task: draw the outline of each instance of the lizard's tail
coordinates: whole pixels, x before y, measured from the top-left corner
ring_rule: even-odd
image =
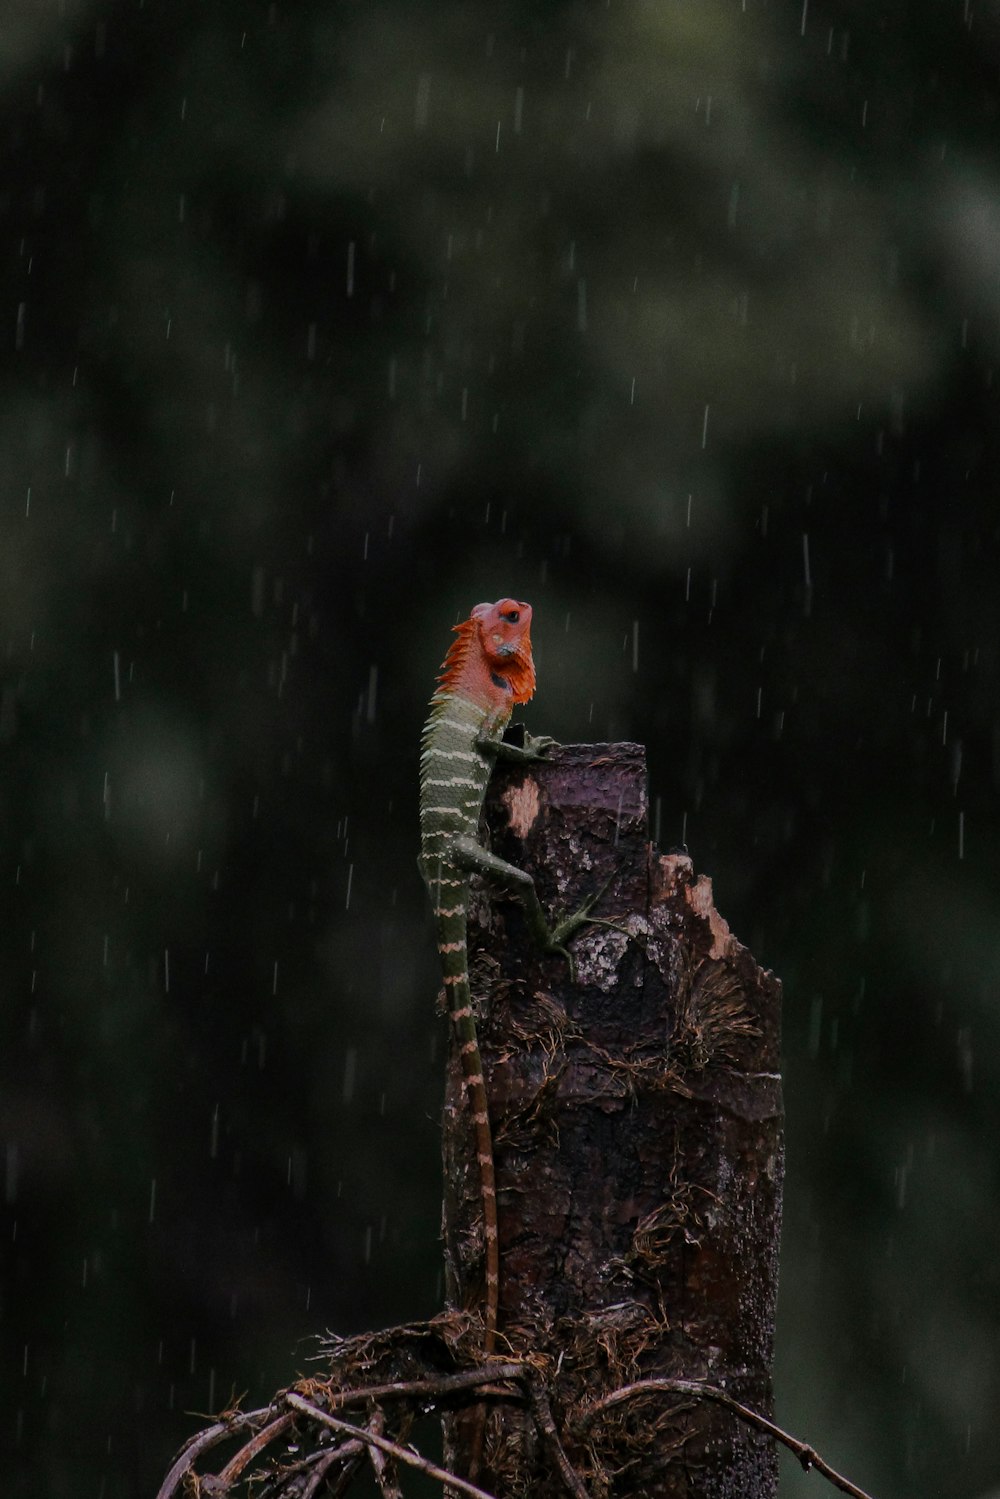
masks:
[[[480,1053],[467,974],[464,969],[464,940],[462,946],[462,965],[459,971],[445,975],[450,1010],[460,1053],[464,1084],[475,1135],[482,1201],[485,1269],[484,1348],[487,1355],[495,1351],[499,1292],[499,1257],[496,1188],[491,1128]],[[445,961],[455,953],[441,952]]]

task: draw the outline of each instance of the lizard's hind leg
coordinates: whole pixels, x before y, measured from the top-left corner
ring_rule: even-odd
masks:
[[[581,929],[589,925],[609,924],[606,919],[592,916],[591,911],[604,895],[614,876],[610,875],[595,893],[588,897],[576,911],[550,925],[539,901],[533,878],[526,871],[494,855],[472,838],[458,838],[451,847],[450,856],[456,865],[468,873],[478,873],[507,888],[520,899],[534,940],[543,951],[563,955],[569,964],[571,980],[575,981],[575,967],[572,955],[566,945]]]

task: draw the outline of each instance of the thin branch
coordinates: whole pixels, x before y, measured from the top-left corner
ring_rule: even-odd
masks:
[[[322,1389],[324,1399],[332,1408],[387,1398],[413,1398],[424,1399],[442,1396],[496,1381],[514,1380],[521,1381],[525,1379],[528,1367],[525,1362],[508,1360],[485,1363],[475,1368],[423,1380],[399,1381],[389,1383],[329,1391],[323,1381],[303,1380],[302,1387],[312,1390]]]
[[[177,1484],[199,1456],[259,1420],[265,1419],[270,1412],[270,1407],[248,1413],[235,1413],[225,1421],[217,1423],[203,1431],[186,1443],[172,1465],[157,1494],[156,1499],[171,1499]]]
[[[432,1400],[489,1383],[508,1381],[524,1382],[527,1367],[523,1362],[494,1360],[472,1369],[422,1380],[398,1381],[331,1391],[322,1385],[324,1400],[334,1408],[386,1398]],[[234,1412],[226,1421],[216,1423],[190,1440],[182,1449],[158,1491],[157,1499],[171,1499],[179,1482],[203,1453],[268,1417],[273,1408],[269,1407],[249,1412]],[[230,1484],[265,1447],[288,1426],[291,1417],[286,1414],[264,1426],[235,1455],[218,1476],[218,1482]],[[359,1447],[352,1442],[324,1457],[323,1471],[355,1453],[371,1450],[363,1441]],[[313,1474],[306,1493],[315,1493]]]
[[[579,1475],[572,1465],[563,1447],[554,1421],[548,1396],[541,1378],[536,1375],[529,1380],[528,1390],[531,1407],[536,1425],[567,1488],[578,1499],[591,1499]]]
[[[413,1451],[364,1429],[331,1416],[292,1391],[287,1391],[284,1398],[297,1411],[335,1430],[375,1446],[451,1488],[470,1495],[472,1499],[495,1499],[489,1492],[436,1465]]]
[[[402,1499],[402,1493],[398,1480],[395,1462],[380,1447],[370,1443],[367,1447],[367,1453],[382,1499]],[[380,1407],[375,1407],[369,1425],[369,1430],[373,1435],[383,1436],[385,1427],[384,1413]]]
[[[290,1426],[293,1419],[290,1414],[284,1413],[255,1434],[234,1456],[218,1476],[220,1482],[230,1486],[243,1470],[274,1438],[278,1436]]]
[[[302,1493],[301,1499],[312,1499],[319,1491],[330,1470],[337,1462],[345,1461],[345,1466],[342,1472],[330,1487],[331,1498],[343,1493],[358,1467],[362,1456],[370,1449],[363,1442],[351,1440],[341,1444],[330,1452],[320,1455]]]
[[[805,1471],[814,1468],[836,1488],[855,1499],[871,1499],[870,1495],[835,1470],[808,1444],[786,1432],[768,1419],[739,1402],[718,1387],[699,1382],[680,1379],[649,1379],[635,1382],[619,1389],[588,1406],[581,1416],[582,1424],[588,1425],[599,1412],[646,1393],[676,1393],[712,1400],[726,1407],[742,1420],[786,1446],[798,1459]]]

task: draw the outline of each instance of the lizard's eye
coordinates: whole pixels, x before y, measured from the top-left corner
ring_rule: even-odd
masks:
[[[519,620],[519,612],[516,610],[512,610],[501,613],[501,616],[504,620],[512,624],[516,624]]]

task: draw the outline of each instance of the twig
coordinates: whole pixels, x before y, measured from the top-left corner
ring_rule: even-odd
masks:
[[[599,1412],[646,1393],[677,1393],[712,1400],[728,1408],[743,1421],[770,1436],[792,1451],[806,1471],[813,1467],[834,1486],[854,1499],[871,1499],[870,1495],[835,1470],[808,1444],[786,1432],[770,1420],[737,1401],[718,1387],[699,1382],[680,1379],[647,1379],[624,1386],[587,1407],[581,1416],[582,1425],[588,1425]]]
[[[389,1398],[433,1399],[498,1381],[524,1381],[527,1366],[522,1362],[495,1360],[472,1369],[423,1380],[399,1381],[332,1391],[323,1388],[323,1398],[333,1408],[357,1403]],[[224,1421],[217,1422],[194,1437],[182,1448],[167,1474],[157,1494],[157,1499],[172,1499],[180,1481],[203,1453],[267,1419],[272,1414],[273,1406],[249,1412],[235,1412]],[[252,1439],[237,1452],[219,1476],[219,1482],[230,1482],[289,1424],[290,1416],[284,1415],[256,1430]],[[368,1449],[363,1441],[360,1451]],[[331,1464],[337,1454],[330,1454]]]
[[[271,1411],[267,1408],[248,1413],[236,1413],[231,1417],[208,1428],[186,1443],[172,1465],[157,1494],[156,1499],[171,1499],[178,1482],[201,1454],[238,1433],[258,1420],[263,1420]]]
[[[483,1384],[508,1380],[524,1381],[527,1367],[524,1362],[508,1360],[485,1363],[474,1368],[430,1379],[395,1382],[330,1391],[322,1381],[302,1381],[309,1389],[323,1389],[323,1399],[333,1408],[387,1398],[429,1398],[454,1393]]]
[[[251,1440],[247,1442],[218,1475],[219,1482],[229,1486],[236,1479],[247,1465],[276,1437],[289,1427],[293,1419],[288,1413],[284,1413],[255,1434]]]
[[[344,1469],[329,1489],[331,1499],[344,1492],[358,1466],[363,1455],[370,1450],[364,1442],[351,1440],[343,1443],[329,1452],[319,1455],[312,1472],[302,1492],[301,1499],[312,1499],[319,1491],[330,1469],[338,1462],[344,1462]]]
[[[374,1444],[368,1444],[366,1450],[382,1499],[402,1499],[402,1493],[399,1484],[394,1460]],[[369,1425],[369,1432],[383,1437],[385,1427],[384,1414],[380,1407],[375,1407]]]
[[[334,1417],[304,1399],[293,1391],[287,1391],[285,1397],[286,1402],[299,1412],[336,1430],[375,1446],[451,1488],[470,1495],[472,1499],[495,1499],[487,1491],[442,1468],[401,1445],[378,1436],[374,1433]]]
[[[548,1448],[549,1452],[569,1491],[578,1499],[589,1499],[588,1492],[579,1475],[572,1465],[563,1447],[554,1421],[548,1396],[540,1377],[535,1375],[529,1379],[528,1388],[529,1398],[535,1422]]]

